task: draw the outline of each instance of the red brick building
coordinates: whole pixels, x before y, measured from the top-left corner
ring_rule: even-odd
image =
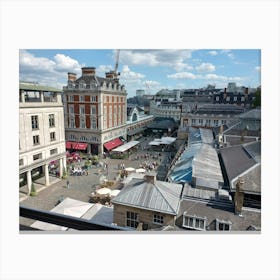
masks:
[[[117,75],[112,71],[107,73],[105,78],[96,76],[95,67],[83,67],[82,74],[78,79],[75,73],[68,73],[68,84],[63,89],[64,93],[65,127],[66,149],[83,150],[89,153],[98,154],[108,151],[123,143],[120,140],[126,139],[126,121],[127,115],[126,111],[127,103],[126,98],[127,94],[124,85],[120,85]]]

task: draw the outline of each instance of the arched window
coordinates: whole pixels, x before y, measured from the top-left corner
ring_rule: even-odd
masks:
[[[137,119],[137,114],[135,112],[132,117],[132,121],[137,121],[138,117]]]

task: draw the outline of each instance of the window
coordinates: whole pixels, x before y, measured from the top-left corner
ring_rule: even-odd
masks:
[[[226,120],[222,120],[222,123],[223,125],[226,124]]]
[[[216,101],[219,101],[219,96],[217,96],[216,99]]]
[[[243,101],[245,101],[245,97],[243,97],[245,96],[241,97],[241,101],[245,102]]]
[[[96,115],[96,106],[91,106],[91,113],[92,115]]]
[[[84,102],[85,101],[85,97],[82,95],[80,95],[80,102]]]
[[[76,127],[75,126],[74,119],[70,119],[70,123],[69,127],[72,128]]]
[[[153,219],[153,223],[159,224],[163,224],[164,222],[164,217],[162,215],[154,214]]]
[[[55,125],[55,118],[54,114],[49,114],[49,127],[54,127]]]
[[[218,126],[216,125],[218,125],[218,120],[214,120],[214,125]]]
[[[130,227],[137,228],[138,224],[138,213],[131,212],[127,212],[126,223],[127,226]]]
[[[40,144],[39,139],[39,135],[35,135],[34,137],[33,135],[33,145],[39,145]]]
[[[85,128],[85,120],[84,119],[80,119],[80,128]]]
[[[96,124],[96,119],[92,118],[94,119],[91,119],[91,127],[92,129],[96,129],[97,125]]]
[[[56,139],[55,132],[51,132],[50,135],[50,141],[55,141]]]
[[[55,149],[50,150],[50,155],[57,154],[58,151],[56,147]]]
[[[42,153],[34,155],[33,154],[33,159],[34,161],[40,159],[42,159]]]
[[[206,125],[210,125],[210,119],[206,119]]]
[[[91,102],[96,102],[97,100],[97,96],[91,96]]]
[[[69,107],[69,113],[73,115],[74,113],[74,107],[75,106],[71,105]]]
[[[19,159],[19,166],[22,166],[24,162],[23,163],[23,159]]]
[[[195,125],[196,123],[196,119],[192,119],[192,125]]]
[[[84,115],[85,113],[85,107],[84,106],[80,106],[80,115]]]
[[[195,215],[187,215],[186,212],[183,215],[183,227],[191,229],[201,230],[205,230],[206,226],[206,222],[207,218],[205,217],[199,217]]]
[[[35,116],[31,116],[32,128],[32,130],[39,129],[39,126],[38,117],[36,114]]]
[[[227,221],[216,219],[216,230],[221,231],[230,231],[231,229],[231,225],[233,224],[229,221]]]
[[[73,95],[69,95],[69,102],[73,102],[74,100],[74,96]]]
[[[234,96],[234,100],[236,103],[237,99],[237,96]]]
[[[199,124],[203,124],[203,119],[199,119]]]

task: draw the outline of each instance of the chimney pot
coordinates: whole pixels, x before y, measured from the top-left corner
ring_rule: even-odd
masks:
[[[68,72],[68,80],[69,80],[74,82],[76,80],[76,76],[78,76],[74,73],[72,73]]]

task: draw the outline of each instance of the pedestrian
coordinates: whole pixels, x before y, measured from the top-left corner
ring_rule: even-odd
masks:
[[[69,189],[70,185],[70,183],[67,179],[67,189]]]

